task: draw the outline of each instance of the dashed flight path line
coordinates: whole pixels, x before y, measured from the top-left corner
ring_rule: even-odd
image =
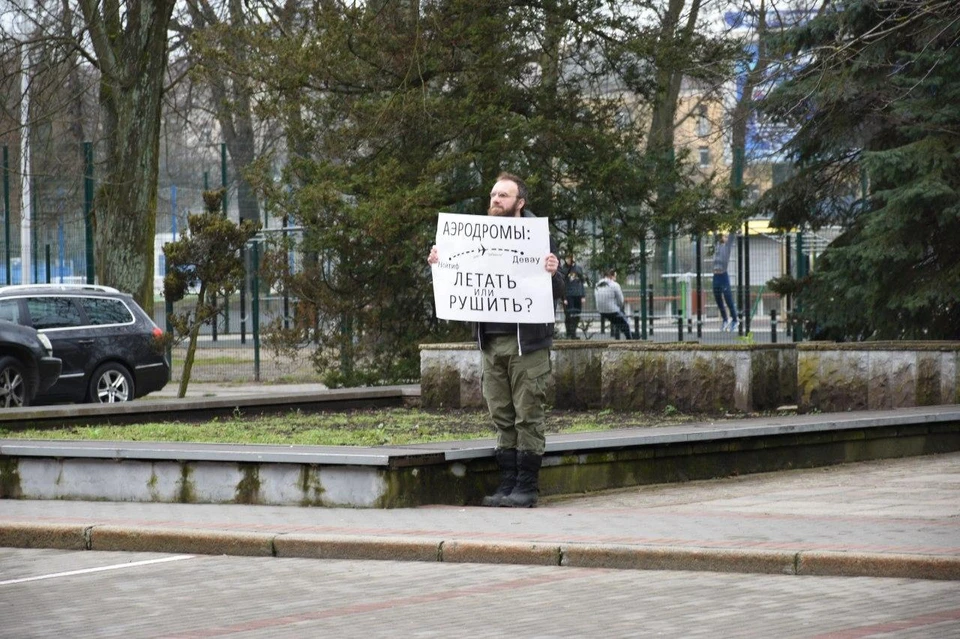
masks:
[[[488,251],[497,251],[505,253],[515,253],[520,255],[524,255],[524,252],[516,249],[502,248],[496,248],[488,249],[482,245],[481,245],[479,249],[474,249],[451,256],[447,261],[452,261],[469,254],[478,253],[482,256]]]

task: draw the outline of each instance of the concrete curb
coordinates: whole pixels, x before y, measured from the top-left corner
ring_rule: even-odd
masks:
[[[273,542],[274,534],[186,529],[166,529],[106,525],[93,526],[89,550],[107,551],[157,552],[179,554],[217,554],[243,556],[274,556]]]
[[[775,551],[747,549],[742,550],[679,547],[592,545],[563,547],[563,566],[647,570],[667,570],[775,574],[795,574],[795,553],[788,551]]]
[[[799,553],[798,575],[881,577],[960,581],[960,558],[952,556],[926,555],[845,553],[839,552],[817,551]]]
[[[393,537],[236,532],[185,528],[156,528],[128,526],[21,523],[0,523],[0,547],[203,554],[294,558],[503,564],[638,570],[663,570],[816,576],[876,577],[960,581],[960,557],[924,554],[918,555],[749,549],[735,550],[700,547],[678,547],[509,542],[468,539],[443,540],[412,537]]]
[[[0,523],[0,547],[60,549],[67,550],[89,550],[88,535],[89,526],[74,524],[13,523]]]
[[[404,537],[376,537],[326,536],[303,534],[279,534],[274,537],[274,545],[277,557],[324,559],[412,561],[434,562],[439,561],[439,553],[443,541]]]

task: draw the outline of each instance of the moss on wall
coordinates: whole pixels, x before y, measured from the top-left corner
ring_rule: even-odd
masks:
[[[21,482],[19,472],[19,461],[17,458],[5,457],[0,457],[0,498],[7,499],[19,499],[22,495]]]
[[[260,493],[261,484],[259,474],[260,464],[240,463],[238,469],[242,477],[236,488],[235,502],[241,504],[261,504]]]
[[[181,462],[181,476],[177,483],[177,493],[176,500],[181,503],[194,503],[196,499],[195,487],[191,478],[194,469],[186,462]]]
[[[446,464],[401,468],[385,471],[386,489],[383,495],[376,503],[376,507],[383,508],[411,507],[428,504],[471,505],[479,505],[483,497],[495,491],[499,481],[499,473],[494,458],[487,458]]]
[[[320,478],[320,471],[317,465],[309,464],[305,464],[300,467],[298,480],[298,484],[302,494],[300,501],[300,506],[319,506],[323,505],[323,496],[325,491]]]
[[[940,358],[926,353],[917,353],[917,360],[915,394],[915,405],[920,406],[936,405],[942,403],[941,396],[941,365]]]
[[[556,408],[570,410],[582,410],[599,408],[601,404],[601,379],[602,371],[601,362],[603,349],[595,348],[559,348],[554,351],[554,363],[552,375],[552,392],[550,398],[551,404]]]
[[[423,371],[421,375],[421,404],[427,408],[462,408],[461,402],[460,377],[459,371],[452,367],[437,365]]]

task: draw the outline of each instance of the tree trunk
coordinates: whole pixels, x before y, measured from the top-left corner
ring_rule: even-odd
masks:
[[[681,13],[685,6],[686,0],[670,0],[667,13],[661,26],[659,41],[656,77],[657,81],[657,94],[653,106],[650,131],[648,139],[648,152],[657,156],[661,156],[673,150],[677,104],[683,76],[685,55],[695,31],[701,0],[693,0],[685,27],[682,31],[678,32]]]
[[[207,309],[206,294],[206,283],[202,282],[198,293],[194,319],[189,332],[188,345],[180,380],[177,397],[181,399],[184,398],[192,375],[192,369],[195,359],[195,355],[198,343],[200,330],[204,323],[205,309]],[[216,322],[216,313],[214,312],[212,321]]]
[[[734,106],[731,118],[731,146],[734,152],[738,149],[745,149],[748,123],[751,114],[754,110],[753,92],[766,73],[769,62],[765,40],[767,36],[765,0],[761,0],[758,13],[756,37],[757,41],[757,59],[753,68],[747,71],[741,96]],[[731,186],[738,186],[735,182],[736,178],[731,171]]]
[[[126,0],[122,12],[118,0],[81,0],[81,6],[101,71],[100,98],[103,122],[102,162],[93,211],[95,272],[99,282],[129,292],[149,314],[153,309],[154,250],[158,181],[158,158],[161,106],[167,60],[167,33],[175,0]]]

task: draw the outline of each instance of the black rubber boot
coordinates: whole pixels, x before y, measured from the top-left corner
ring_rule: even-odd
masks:
[[[517,456],[517,481],[513,491],[500,501],[500,506],[509,507],[529,508],[537,505],[539,490],[539,473],[542,462],[542,456],[528,451],[518,451]]]
[[[517,460],[517,449],[496,449],[496,458],[500,473],[501,480],[496,492],[492,495],[483,497],[482,506],[489,507],[495,507],[500,506],[503,499],[513,491],[516,484],[518,475]]]

